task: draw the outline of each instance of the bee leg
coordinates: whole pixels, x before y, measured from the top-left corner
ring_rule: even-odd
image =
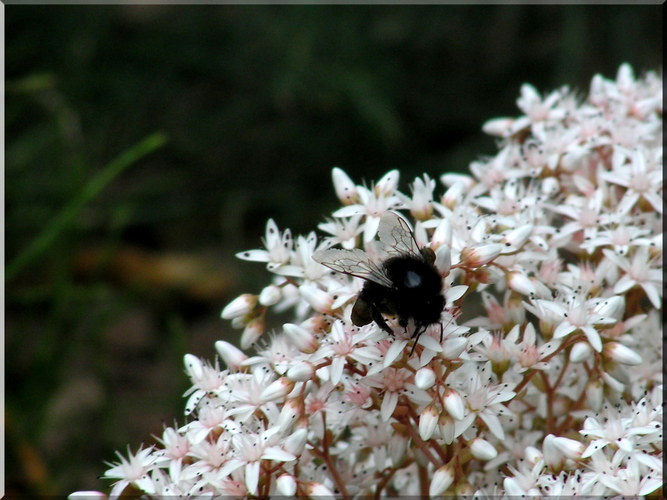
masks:
[[[427,327],[425,326],[419,326],[415,331],[415,332],[412,337],[413,338],[415,339],[410,353],[410,357],[413,354],[415,349],[418,342],[418,340],[421,335],[421,334],[425,332]]]
[[[440,323],[440,343],[442,343],[443,339],[443,333],[444,331],[442,323]]]
[[[390,334],[393,335],[393,331],[389,327],[384,319],[382,315],[376,307],[371,307],[370,310],[373,320],[381,329]]]

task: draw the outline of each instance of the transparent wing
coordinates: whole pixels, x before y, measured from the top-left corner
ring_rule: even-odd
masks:
[[[394,212],[388,211],[382,215],[378,228],[378,234],[380,242],[384,245],[383,251],[391,256],[407,255],[411,255],[418,258],[422,258],[420,251],[411,229],[403,218]]]
[[[329,249],[316,252],[312,257],[315,261],[335,271],[372,281],[386,287],[391,288],[392,284],[391,280],[386,276],[381,267],[374,263],[368,254],[359,248],[352,249]]]

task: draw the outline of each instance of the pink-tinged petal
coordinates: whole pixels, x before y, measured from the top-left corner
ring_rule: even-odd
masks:
[[[296,460],[297,457],[279,447],[270,447],[265,449],[261,459],[278,461],[285,462]]]
[[[643,192],[643,196],[655,210],[657,213],[662,214],[663,212],[663,208],[662,206],[663,200],[661,196],[655,192]]]
[[[647,453],[636,453],[634,456],[639,462],[648,467],[655,470],[662,470],[662,461],[657,457],[650,455]]]
[[[618,280],[615,284],[613,289],[614,293],[624,293],[630,289],[638,283],[628,275],[626,274]]]
[[[260,465],[260,461],[255,461],[247,464],[245,468],[245,484],[249,494],[253,495],[256,494],[259,477]]]
[[[449,273],[451,266],[451,251],[449,246],[445,244],[441,244],[435,251],[436,258],[434,264],[442,276],[446,275]]]
[[[576,327],[567,321],[562,321],[556,328],[553,333],[553,337],[557,339],[562,338],[568,335],[577,329]]]
[[[603,372],[601,375],[605,383],[612,389],[617,392],[622,393],[625,389],[625,384],[624,384],[613,377],[606,372]]]
[[[626,214],[630,212],[630,211],[640,199],[640,194],[634,191],[627,191],[616,208],[619,213]]]
[[[233,472],[241,467],[245,465],[245,462],[235,458],[233,458],[228,461],[221,467],[217,473],[218,477],[223,478],[227,477]]]
[[[598,332],[594,327],[589,326],[585,326],[580,328],[584,333],[589,342],[593,348],[597,352],[601,352],[602,348],[602,342],[600,336]]]
[[[392,415],[396,407],[398,400],[398,394],[391,392],[386,392],[381,404],[381,417],[383,421],[387,422]]]
[[[535,295],[537,291],[535,287],[528,276],[521,272],[514,271],[509,273],[507,281],[508,287],[513,290],[523,295]]]
[[[286,377],[280,377],[264,389],[259,396],[259,400],[264,403],[272,401],[279,401],[283,399],[291,392],[294,387],[295,383]]]
[[[503,481],[503,485],[504,493],[512,497],[526,497],[526,492],[519,485],[518,479],[511,477],[506,477]]]
[[[346,363],[346,359],[341,356],[337,356],[333,358],[330,368],[330,379],[331,383],[335,385],[339,383],[343,375],[343,373]]]
[[[400,178],[400,174],[398,170],[394,169],[386,173],[378,182],[375,187],[375,190],[377,194],[383,193],[388,195],[393,194],[397,187]]]
[[[235,254],[236,257],[242,260],[260,262],[269,262],[270,258],[269,252],[266,251],[266,250],[256,249],[240,252]]]
[[[439,223],[434,232],[431,240],[433,244],[438,250],[436,250],[436,266],[438,261],[438,251],[442,246],[446,246],[447,253],[451,254],[451,249],[450,249],[452,238],[452,228],[451,224],[448,219],[441,219],[443,220]],[[449,254],[449,260],[451,261],[451,256]],[[442,270],[439,266],[438,269]],[[449,268],[447,266],[447,271]]]
[[[492,433],[500,440],[504,440],[505,436],[503,428],[501,423],[497,416],[488,412],[482,412],[478,415],[484,422]]]
[[[449,187],[441,199],[441,204],[448,208],[453,209],[459,205],[464,196],[466,191],[466,185],[462,182],[458,182]]]
[[[408,340],[400,339],[402,340],[395,340],[390,346],[385,355],[383,362],[383,367],[386,368],[392,365],[396,359],[398,359],[403,353],[408,343]]]
[[[445,293],[447,304],[450,304],[462,297],[465,294],[469,287],[466,285],[457,285],[449,288]]]
[[[644,290],[652,304],[656,309],[661,309],[661,298],[659,293],[656,287],[651,284],[643,283],[642,282],[641,286]]]
[[[581,458],[588,458],[608,444],[608,441],[604,439],[596,439],[589,444],[581,454]]]
[[[334,217],[341,218],[356,216],[361,214],[365,212],[365,207],[362,205],[355,204],[351,205],[347,205],[337,210],[332,214]]]
[[[648,478],[648,476],[638,492],[640,496],[645,496],[649,495],[654,492],[659,488],[665,486],[661,478],[656,478],[654,477]]]

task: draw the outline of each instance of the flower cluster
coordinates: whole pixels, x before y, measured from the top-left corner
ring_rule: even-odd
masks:
[[[110,495],[117,496],[129,486],[149,495],[314,496],[477,495],[527,495],[531,496],[660,494],[662,489],[662,359],[661,332],[662,268],[662,76],[651,72],[637,79],[629,65],[621,66],[614,81],[595,75],[585,101],[565,87],[542,97],[531,85],[524,85],[517,103],[523,116],[488,121],[483,130],[498,138],[498,154],[471,163],[469,175],[445,173],[437,181],[426,175],[411,182],[409,193],[399,191],[399,172],[391,171],[371,185],[358,185],[339,168],[332,169],[333,185],[342,206],[318,227],[324,235],[295,236],[269,219],[262,249],[241,252],[240,259],[265,263],[273,279],[259,294],[243,294],[224,308],[222,317],[241,330],[241,350],[222,340],[215,345],[219,358],[210,363],[188,354],[184,362],[193,387],[187,392],[186,425],[166,428],[157,443],[123,457],[109,468],[104,477],[117,480]],[[354,326],[349,317],[363,280],[331,271],[311,258],[314,252],[332,247],[372,249],[382,214],[391,209],[411,221],[416,242],[437,252],[445,302],[440,324],[429,325],[412,352],[413,332],[386,315],[393,336],[376,325]],[[293,319],[276,331],[266,331],[266,316],[287,310]]]

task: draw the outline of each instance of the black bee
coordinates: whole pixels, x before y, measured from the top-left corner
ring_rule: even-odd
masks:
[[[406,221],[394,212],[385,212],[381,218],[378,229],[378,258],[374,259],[361,249],[330,249],[317,252],[313,256],[314,260],[336,271],[364,279],[364,285],[352,309],[351,318],[353,325],[364,326],[373,321],[386,332],[394,334],[382,314],[397,316],[399,325],[407,331],[409,320],[413,320],[415,329],[412,336],[415,340],[411,354],[414,350],[420,336],[430,324],[440,323],[441,315],[445,305],[445,300],[442,294],[443,285],[441,276],[434,264],[435,254],[430,247],[419,248],[413,234]]]

